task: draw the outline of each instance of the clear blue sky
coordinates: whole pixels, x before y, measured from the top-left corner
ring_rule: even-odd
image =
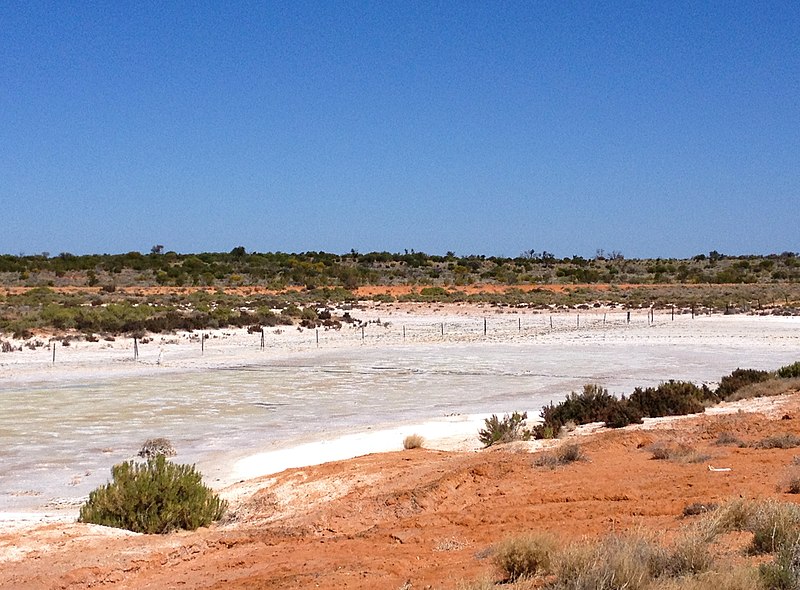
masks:
[[[686,257],[714,249],[729,254],[800,251],[800,5],[796,0],[764,2],[524,2],[461,1],[295,2],[5,2],[0,5],[0,253],[146,253],[154,243],[179,252],[226,251],[241,244],[249,251],[421,251],[515,256],[526,249],[547,250],[561,256],[617,250],[629,257]]]

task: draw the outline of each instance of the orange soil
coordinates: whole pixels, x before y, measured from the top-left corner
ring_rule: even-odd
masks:
[[[5,562],[0,569],[0,588],[212,588],[216,589],[275,588],[333,588],[400,589],[409,579],[413,588],[454,588],[459,580],[491,575],[498,579],[486,554],[492,544],[509,535],[532,530],[549,530],[567,540],[644,527],[668,536],[691,520],[682,517],[683,507],[694,502],[718,502],[738,496],[794,498],[776,491],[776,485],[785,474],[797,450],[762,450],[714,445],[719,432],[728,432],[752,443],[770,433],[800,433],[800,399],[795,394],[765,413],[694,417],[666,422],[653,430],[628,429],[601,433],[579,438],[588,460],[553,469],[534,466],[532,455],[512,444],[475,453],[450,453],[420,450],[375,455],[308,468],[291,469],[264,481],[270,484],[239,504],[229,525],[163,536],[121,535],[82,525],[47,525],[29,533],[0,535],[0,560],[10,547],[26,556]],[[655,441],[679,441],[713,457],[703,464],[656,460],[642,447]],[[732,468],[729,472],[710,472],[707,465]]]

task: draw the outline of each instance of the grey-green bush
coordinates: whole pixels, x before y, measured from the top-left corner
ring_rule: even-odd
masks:
[[[92,491],[87,501],[80,509],[79,521],[152,534],[161,534],[180,529],[193,530],[220,519],[228,504],[202,483],[202,477],[193,465],[172,464],[161,454],[150,459],[145,463],[125,462],[112,467],[112,481]]]

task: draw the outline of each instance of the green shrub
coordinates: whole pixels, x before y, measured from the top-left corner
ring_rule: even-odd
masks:
[[[496,549],[494,555],[494,562],[503,573],[508,581],[514,581],[549,572],[551,565],[551,557],[556,545],[554,540],[551,536],[544,534],[530,534],[511,538],[501,543]]]
[[[701,413],[706,409],[703,403],[708,394],[704,390],[689,382],[670,381],[653,388],[636,388],[628,399],[628,403],[642,416],[655,417]]]
[[[533,431],[536,438],[549,438],[545,435],[550,432],[559,432],[562,427],[569,422],[577,424],[585,424],[593,422],[604,422],[611,427],[621,427],[633,423],[641,423],[641,417],[625,400],[621,400],[609,394],[607,390],[596,384],[586,384],[581,394],[570,393],[563,402],[556,405],[550,404],[542,408],[541,413],[544,422],[536,426]]]
[[[750,369],[740,369],[738,368],[729,375],[722,378],[716,392],[717,397],[721,400],[726,399],[744,386],[765,381],[771,378],[771,374],[766,371]]]
[[[781,367],[777,372],[778,376],[782,378],[800,378],[800,361],[799,361],[792,364]]]
[[[523,434],[521,430],[523,424],[527,417],[527,412],[521,413],[515,411],[510,415],[506,414],[503,419],[499,419],[497,415],[493,415],[489,418],[485,419],[485,428],[479,431],[479,439],[486,448],[496,443],[506,443],[523,438]]]
[[[91,492],[88,500],[80,509],[79,521],[152,534],[166,533],[179,529],[193,530],[219,520],[228,505],[202,483],[201,474],[195,470],[194,466],[173,464],[162,455],[158,455],[144,463],[125,462],[112,467],[112,482],[98,488]]]

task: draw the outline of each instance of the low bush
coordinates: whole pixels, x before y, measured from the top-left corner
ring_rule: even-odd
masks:
[[[585,460],[585,456],[582,451],[581,447],[577,444],[563,444],[552,451],[539,454],[533,463],[537,466],[541,466],[553,468],[560,466],[569,464],[578,461]]]
[[[479,439],[486,448],[497,443],[505,443],[520,439],[524,437],[522,429],[524,422],[527,418],[527,412],[520,413],[515,411],[510,415],[506,414],[501,420],[497,415],[493,415],[489,418],[485,419],[485,428],[479,431]]]
[[[785,433],[766,437],[754,443],[752,446],[757,449],[788,449],[800,446],[800,437],[792,433]]]
[[[732,434],[728,432],[723,432],[718,435],[718,437],[714,443],[714,444],[720,446],[736,446],[740,448],[746,447],[747,445],[743,440]]]
[[[594,422],[604,422],[610,427],[622,427],[632,423],[641,423],[641,416],[624,401],[609,394],[607,390],[596,384],[586,384],[581,394],[570,393],[563,402],[556,405],[552,404],[543,407],[541,411],[543,422],[532,429],[534,434],[538,438],[550,438],[568,423],[583,424]]]
[[[168,457],[173,457],[178,455],[170,440],[162,437],[145,440],[138,454],[138,456],[148,459],[161,455]]]
[[[800,471],[796,467],[789,470],[783,477],[779,483],[778,487],[779,491],[783,491],[790,494],[800,494]]]
[[[404,449],[409,450],[413,449],[422,448],[424,443],[424,438],[417,434],[413,434],[405,437],[403,443]]]
[[[780,550],[772,562],[760,564],[759,573],[762,584],[770,590],[797,590],[800,586],[800,547],[797,540],[793,544]]]
[[[729,375],[722,377],[716,392],[717,397],[721,400],[726,399],[726,400],[744,386],[762,382],[771,378],[772,374],[767,371],[737,368]]]
[[[704,401],[714,398],[708,389],[699,388],[691,382],[671,381],[660,384],[657,388],[636,388],[628,399],[628,403],[642,416],[655,417],[701,413],[705,411]]]
[[[709,550],[709,545],[702,535],[693,532],[679,537],[669,551],[666,560],[665,570],[671,577],[678,577],[698,574],[709,570],[713,563],[713,558]]]
[[[544,534],[530,534],[510,538],[501,543],[494,551],[494,563],[501,571],[505,577],[506,581],[512,582],[522,579],[549,572],[551,567],[551,556],[557,545],[551,536]]]
[[[648,446],[645,449],[651,453],[652,459],[659,460],[667,460],[688,463],[700,463],[708,460],[711,456],[699,452],[691,446],[682,443],[672,444],[662,441],[658,441]]]
[[[705,538],[710,541],[720,535],[736,531],[747,531],[754,534],[747,551],[752,554],[775,553],[784,548],[793,546],[800,537],[800,507],[794,504],[769,500],[755,500],[737,499],[721,505],[717,510],[709,514],[699,525],[697,530],[702,532]]]
[[[667,564],[667,553],[650,538],[636,535],[618,536],[614,535],[597,542],[584,542],[572,545],[556,557],[553,568],[557,579],[548,587],[554,590],[644,590],[652,584],[653,580],[665,571]]]
[[[161,534],[180,529],[193,530],[220,519],[228,504],[202,484],[201,474],[192,466],[169,463],[163,455],[158,455],[139,465],[133,461],[121,463],[112,467],[112,481],[92,491],[87,501],[80,509],[79,521],[130,530],[138,533]]]
[[[777,375],[781,378],[800,378],[800,361],[799,361],[789,365],[784,366],[777,370]]]

